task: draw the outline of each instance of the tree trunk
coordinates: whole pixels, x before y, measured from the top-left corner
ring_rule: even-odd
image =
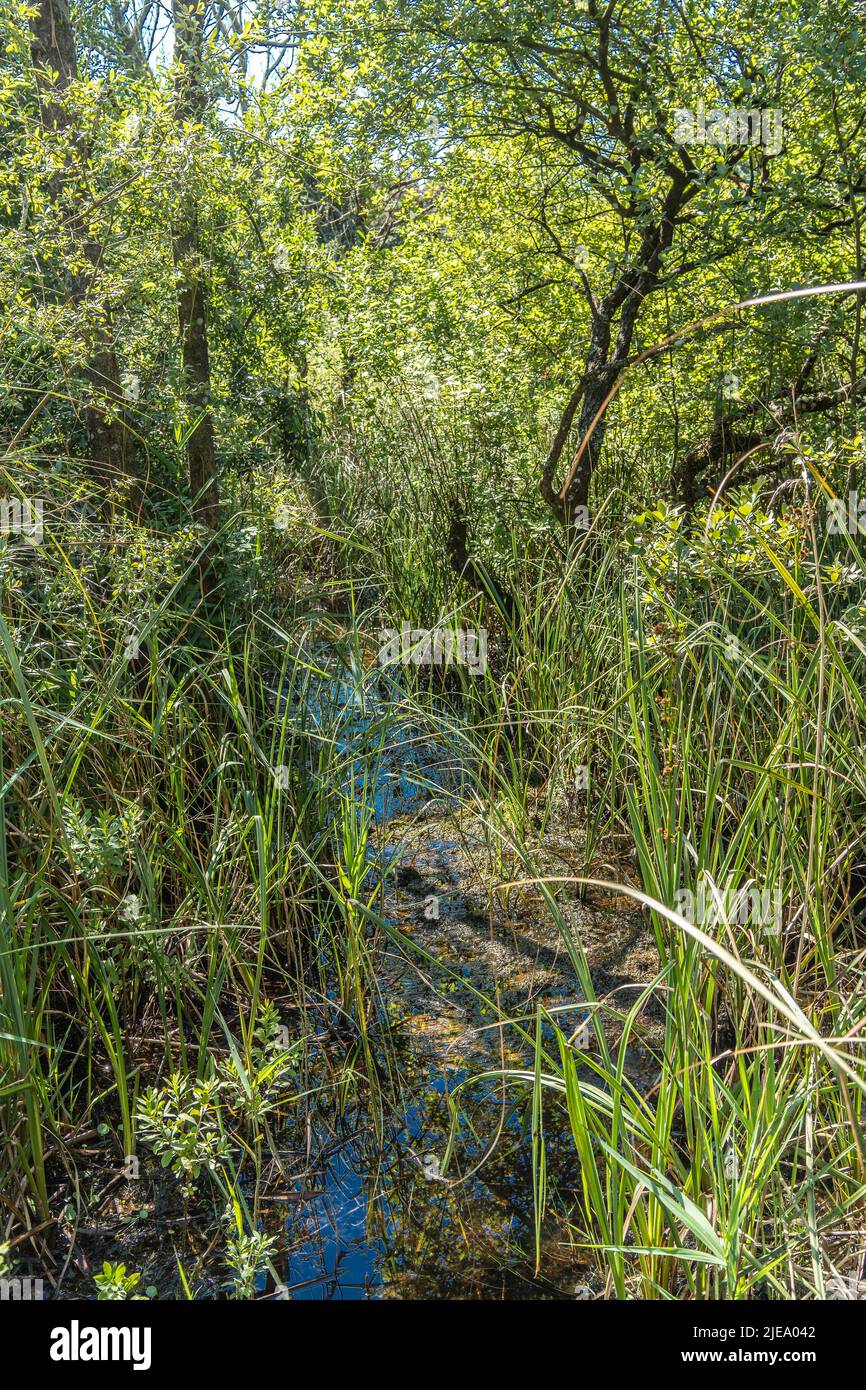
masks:
[[[82,137],[76,130],[63,99],[70,84],[77,79],[78,71],[68,0],[40,0],[30,20],[32,61],[34,65],[43,127],[68,135],[72,146],[67,154],[65,171],[54,175],[49,185],[52,198],[62,208],[68,202],[71,225],[79,228],[77,249],[86,263],[86,269],[74,271],[69,278],[69,293],[74,306],[89,309],[94,324],[94,340],[87,369],[90,390],[85,415],[92,459],[101,480],[107,485],[131,471],[132,453],[117,363],[109,308],[90,302],[104,254],[99,241],[88,232],[88,211],[76,186],[80,172],[75,165],[85,166],[89,155]]]
[[[599,301],[590,295],[592,329],[583,374],[565,409],[542,470],[540,486],[543,497],[572,537],[577,509],[587,507],[591,480],[601,453],[606,425],[604,411],[609,395],[618,382],[630,353],[636,322],[645,298],[657,288],[663,255],[672,245],[678,215],[695,192],[689,190],[688,175],[682,170],[674,168],[659,221],[646,227],[633,266],[624,270],[608,293]],[[579,443],[571,466],[561,487],[557,490],[554,482],[557,466],[580,405],[578,428]],[[617,337],[612,346],[614,329]]]
[[[611,316],[604,305],[594,318],[590,342],[581,379],[565,409],[542,471],[541,490],[546,501],[567,531],[571,533],[577,509],[587,507],[591,479],[601,453],[605,429],[605,416],[599,414],[619,374],[619,369],[609,361],[612,330]],[[556,468],[580,408],[577,428],[578,446],[575,456],[576,467],[564,487],[557,490],[554,483]],[[628,352],[631,333],[623,351]]]
[[[594,308],[591,335],[582,376],[565,409],[542,470],[541,493],[571,537],[577,511],[588,506],[590,483],[601,453],[606,427],[604,406],[621,373],[631,346],[637,314],[645,295],[655,286],[655,267],[639,275],[635,281],[624,279]],[[558,463],[579,408],[578,445],[564,482],[558,490],[554,481]],[[611,356],[611,341],[615,325],[618,332]]]
[[[186,446],[189,484],[195,518],[213,530],[219,525],[219,501],[214,449],[206,298],[200,262],[198,209],[194,189],[184,193],[173,235],[173,253],[178,282],[178,313],[182,350],[182,363],[188,423],[191,427]],[[195,125],[204,115],[206,98],[202,78],[205,6],[198,0],[171,0],[175,34],[175,60],[178,65],[175,92],[175,109],[179,125]]]

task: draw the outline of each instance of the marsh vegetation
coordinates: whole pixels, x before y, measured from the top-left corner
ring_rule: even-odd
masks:
[[[854,1299],[866,1295],[866,992],[866,592],[863,391],[864,54],[853,3],[672,4],[315,0],[309,5],[8,0],[0,22],[0,495],[0,1278],[41,1281],[45,1298]]]

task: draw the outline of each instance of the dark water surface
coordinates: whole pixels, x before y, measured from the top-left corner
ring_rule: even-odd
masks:
[[[337,746],[345,769],[344,794],[373,809],[376,847],[370,850],[371,869],[377,873],[397,864],[396,886],[388,889],[388,908],[444,962],[442,970],[391,949],[382,976],[383,1002],[391,1023],[392,1068],[399,1076],[400,1096],[388,1106],[379,1138],[361,1110],[347,1119],[344,1133],[317,1135],[318,1173],[303,1180],[285,1227],[285,1282],[288,1297],[301,1299],[571,1297],[580,1265],[564,1224],[551,1222],[541,1274],[535,1275],[533,1207],[526,1092],[471,1078],[501,1065],[501,1040],[494,1007],[486,1008],[465,985],[482,992],[491,1002],[503,975],[522,966],[529,975],[546,947],[531,939],[521,950],[495,939],[486,917],[463,894],[459,844],[432,826],[409,846],[403,835],[407,819],[453,801],[466,776],[460,721],[443,719],[444,737],[419,728],[382,691],[338,677],[317,685],[301,711],[307,730]],[[547,1135],[548,1157],[565,1203],[578,1176],[572,1143],[562,1127]],[[545,1002],[576,1004],[567,958],[546,970]],[[441,1168],[451,1134],[454,1156],[443,1176]]]

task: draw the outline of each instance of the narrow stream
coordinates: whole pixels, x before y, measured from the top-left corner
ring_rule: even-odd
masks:
[[[381,1011],[389,1029],[399,1096],[377,1140],[363,1112],[347,1116],[341,1133],[318,1135],[319,1172],[299,1185],[285,1229],[285,1296],[303,1299],[573,1297],[586,1258],[570,1245],[566,1222],[553,1218],[544,1226],[542,1272],[536,1275],[527,1089],[474,1077],[507,1064],[526,1064],[532,1053],[514,1028],[499,1028],[494,1000],[532,1033],[536,1003],[564,1008],[569,1030],[583,1018],[567,956],[555,928],[546,922],[490,918],[483,893],[469,890],[465,839],[454,836],[451,807],[466,771],[456,752],[460,740],[440,741],[399,717],[390,720],[387,701],[340,679],[325,683],[305,711],[309,725],[335,740],[345,760],[347,790],[358,780],[365,804],[375,806],[376,870],[390,864],[383,904],[389,919],[419,951],[389,943],[381,966]],[[566,1205],[579,1177],[572,1142],[563,1121],[544,1135],[556,1206]],[[444,1175],[441,1169],[454,1126],[453,1158]]]

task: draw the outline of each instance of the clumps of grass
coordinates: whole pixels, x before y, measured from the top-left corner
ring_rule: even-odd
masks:
[[[711,517],[684,518],[661,507],[641,517],[631,536],[633,567],[621,574],[616,602],[619,669],[595,687],[591,710],[580,684],[614,634],[599,623],[574,677],[560,688],[558,725],[604,749],[610,813],[599,839],[628,827],[643,891],[639,897],[656,942],[660,967],[629,1010],[595,997],[588,968],[578,959],[578,979],[593,1007],[598,1051],[577,1053],[556,1028],[557,1056],[538,1044],[533,1068],[505,1072],[512,1084],[531,1086],[538,1115],[542,1103],[565,1108],[581,1163],[582,1187],[571,1218],[575,1242],[595,1256],[598,1294],[647,1298],[827,1297],[841,1268],[855,1277],[866,1254],[866,1068],[861,1039],[864,1018],[862,897],[855,871],[864,837],[866,710],[857,644],[846,640],[843,612],[848,593],[832,588],[832,543],[812,509],[772,518],[751,498],[716,504]],[[655,1050],[656,1079],[648,1089],[630,1079],[630,1052],[651,1005],[664,1016],[664,1044]],[[683,916],[682,902],[710,901],[700,920]],[[547,1185],[538,1180],[535,1201],[543,1209]],[[588,787],[586,823],[598,815]],[[540,1120],[532,1127],[536,1148],[544,1131]],[[544,1173],[542,1155],[534,1153],[534,1172]],[[857,554],[860,583],[866,582],[866,566]]]
[[[347,747],[340,712],[310,719],[310,692],[329,672],[321,647],[346,653],[361,688],[369,628],[410,601],[421,622],[453,609],[454,587],[428,571],[435,552],[427,537],[408,581],[399,529],[383,525],[380,544],[330,558],[350,575],[345,615],[291,605],[263,613],[263,566],[244,584],[238,558],[220,604],[197,593],[195,559],[147,562],[148,532],[136,532],[153,610],[139,630],[138,655],[119,656],[117,611],[99,628],[99,596],[120,594],[133,559],[128,542],[79,577],[75,604],[56,605],[47,631],[33,575],[2,592],[0,692],[4,707],[0,813],[0,1048],[9,1080],[0,1091],[5,1146],[0,1182],[35,1227],[56,1205],[58,1155],[79,1131],[109,1136],[111,1175],[143,1142],[191,1202],[211,1200],[222,1239],[223,1293],[253,1297],[276,1252],[262,1224],[260,1196],[296,1138],[274,1135],[309,1087],[314,1044],[341,1114],[351,1090],[381,1124],[383,1076],[376,904],[383,878],[372,866],[378,760],[398,718],[458,746],[467,781],[446,796],[485,824],[492,917],[533,881],[555,919],[589,1015],[594,1047],[578,1051],[557,1025],[515,1037],[527,1060],[497,1078],[531,1092],[530,1138],[538,1241],[555,1179],[545,1163],[545,1114],[552,1105],[570,1127],[582,1175],[568,1218],[574,1244],[594,1262],[593,1295],[654,1298],[830,1297],[840,1281],[859,1281],[866,1242],[864,1139],[863,845],[866,822],[864,650],[856,617],[866,572],[859,548],[825,533],[812,505],[773,513],[751,494],[691,518],[654,507],[615,545],[564,558],[554,547],[495,555],[515,597],[508,623],[496,617],[488,671],[438,692],[421,681],[396,682],[361,746]],[[562,781],[574,783],[566,824],[583,871],[560,879],[610,879],[611,846],[628,842],[659,964],[628,1000],[598,998],[584,949],[535,859],[549,829],[564,829]],[[703,884],[716,885],[719,909],[697,922],[676,909]],[[778,922],[727,910],[751,891],[781,904]],[[638,1085],[630,1065],[636,1040],[655,1053],[652,1083]],[[288,532],[270,527],[265,568],[283,574]],[[376,612],[354,605],[357,566],[377,593]],[[40,562],[71,593],[63,551]],[[98,1277],[136,1297],[123,1265]],[[478,627],[486,601],[457,594]],[[652,1010],[662,1033],[649,1041],[644,1021]]]

